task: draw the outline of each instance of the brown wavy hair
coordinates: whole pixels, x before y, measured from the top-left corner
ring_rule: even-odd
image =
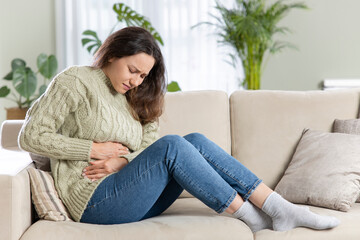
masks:
[[[126,98],[131,108],[132,114],[136,120],[138,120],[143,125],[147,123],[157,121],[163,110],[164,97],[166,90],[165,67],[164,60],[160,48],[151,34],[145,29],[138,27],[127,27],[113,33],[108,37],[95,54],[94,61],[92,66],[96,68],[103,68],[107,66],[111,58],[120,58],[141,53],[145,53],[151,56],[155,59],[155,63],[153,67],[142,83],[138,86],[130,90],[125,93]]]

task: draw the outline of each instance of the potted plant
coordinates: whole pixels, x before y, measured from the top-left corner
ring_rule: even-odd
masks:
[[[146,29],[152,34],[154,38],[160,45],[164,45],[163,41],[159,33],[155,29],[147,18],[141,15],[123,3],[115,3],[113,6],[113,10],[117,15],[117,23],[113,27],[110,34],[115,30],[119,23],[125,23],[126,26],[138,26]],[[99,38],[96,32],[91,30],[87,30],[82,33],[84,37],[82,39],[82,46],[87,48],[87,52],[94,54],[99,48],[102,44],[102,42]],[[177,82],[173,81],[167,85],[167,92],[172,92],[181,91],[181,90]]]
[[[22,119],[24,118],[29,107],[31,106],[32,102],[45,92],[50,79],[54,76],[57,71],[58,66],[56,57],[53,55],[48,56],[42,52],[37,58],[37,63],[38,71],[34,72],[26,63],[25,61],[19,58],[13,59],[11,63],[11,70],[3,79],[12,83],[14,90],[11,90],[6,84],[0,88],[0,97],[5,98],[16,103],[17,107],[7,109],[7,119]],[[43,77],[43,81],[37,93],[36,92],[38,84],[38,80],[37,76],[39,73]]]
[[[220,38],[219,43],[231,46],[232,50],[229,54],[232,64],[236,67],[241,61],[245,75],[245,79],[241,83],[245,88],[255,90],[260,89],[261,81],[261,77],[263,66],[263,61],[265,53],[273,54],[278,52],[287,47],[295,48],[291,43],[274,40],[274,35],[279,34],[285,34],[291,31],[287,28],[278,26],[279,21],[292,9],[307,9],[306,5],[302,3],[297,3],[285,4],[283,0],[278,0],[271,4],[264,0],[235,0],[235,8],[227,8],[218,1],[216,3],[216,7],[221,17],[210,15],[216,19],[216,23],[205,22],[195,25],[206,24],[213,25],[217,30],[217,34]]]

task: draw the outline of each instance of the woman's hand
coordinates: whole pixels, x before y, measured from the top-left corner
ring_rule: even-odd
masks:
[[[116,157],[103,160],[99,160],[90,162],[91,165],[85,168],[84,169],[82,175],[85,177],[89,178],[90,180],[95,181],[112,173],[120,171],[123,167],[125,167],[128,163],[127,159],[123,158]]]
[[[113,142],[109,142],[99,143],[93,142],[91,151],[90,158],[103,160],[111,158],[116,158],[120,156],[118,155],[125,155],[130,153],[128,148],[120,143]]]

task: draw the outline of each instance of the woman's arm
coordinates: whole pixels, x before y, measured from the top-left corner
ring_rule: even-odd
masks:
[[[76,81],[75,77],[68,74],[61,73],[57,78],[52,81],[47,90],[33,105],[28,112],[19,136],[19,144],[22,149],[52,158],[70,160],[90,160],[90,155],[93,142],[91,140],[87,140],[67,137],[57,133],[58,130],[63,123],[65,118],[72,112],[76,111],[79,105],[82,101],[81,95],[73,88],[68,87],[64,82]]]
[[[95,181],[103,177],[115,172],[120,171],[124,167],[131,161],[146,148],[158,139],[158,124],[155,122],[149,123],[143,126],[143,135],[142,142],[140,148],[136,151],[132,153],[128,154],[128,149],[124,149],[125,153],[119,157],[110,157],[107,159],[99,160],[90,162],[91,165],[85,168],[83,172],[83,176],[88,178],[93,181]]]

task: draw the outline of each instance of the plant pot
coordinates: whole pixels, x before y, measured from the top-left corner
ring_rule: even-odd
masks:
[[[7,114],[7,120],[24,119],[25,119],[26,113],[28,110],[28,108],[6,108]]]

